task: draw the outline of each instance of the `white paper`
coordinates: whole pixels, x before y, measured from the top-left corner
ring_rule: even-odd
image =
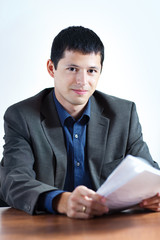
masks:
[[[128,155],[121,163],[113,172],[98,190],[97,193],[106,197],[107,197],[106,205],[110,210],[121,209],[125,209],[135,205],[139,203],[145,199],[153,196],[160,192],[160,170],[158,170],[149,165],[147,161],[141,158],[135,157]]]

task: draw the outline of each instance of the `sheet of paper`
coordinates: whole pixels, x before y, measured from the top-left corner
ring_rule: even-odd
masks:
[[[160,171],[154,168],[148,164],[148,162],[141,158],[135,157],[128,155],[122,162],[113,172],[104,183],[96,192],[108,198],[106,204],[110,209],[125,209],[135,205],[139,203],[146,198],[154,196],[156,193],[160,192]]]

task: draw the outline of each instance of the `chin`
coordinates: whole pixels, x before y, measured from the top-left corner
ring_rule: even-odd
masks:
[[[83,100],[85,99],[81,100],[78,100],[72,101],[72,104],[75,105],[83,105],[87,103],[88,101],[88,99]]]
[[[88,96],[84,96],[80,95],[82,96],[71,97],[70,100],[70,102],[74,105],[85,105],[88,101],[90,96],[86,95]]]

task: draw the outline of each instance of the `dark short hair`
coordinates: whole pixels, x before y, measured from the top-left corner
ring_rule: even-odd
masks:
[[[96,33],[89,29],[81,26],[73,26],[62,30],[54,39],[52,44],[51,53],[51,59],[54,64],[56,70],[59,60],[63,58],[65,50],[67,50],[78,51],[84,54],[95,53],[95,54],[100,53],[101,57],[101,66],[102,68],[104,57],[104,46],[102,42]]]

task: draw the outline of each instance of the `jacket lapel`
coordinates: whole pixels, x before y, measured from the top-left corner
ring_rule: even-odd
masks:
[[[93,95],[91,98],[91,115],[88,126],[87,133],[87,156],[92,179],[94,184],[94,189],[98,189],[100,185],[100,178],[102,167],[103,162],[105,154],[109,125],[109,118],[102,115],[104,109],[99,107]],[[42,115],[42,127],[49,143],[50,144],[56,159],[55,163],[56,165],[55,170],[56,168],[55,177],[55,183],[54,185],[62,189],[64,185],[67,169],[67,154],[65,144],[65,139],[63,131],[56,109],[53,98],[53,90],[46,97],[43,102],[41,111]],[[63,176],[63,181],[61,180]]]
[[[94,189],[98,189],[100,185],[100,177],[104,158],[106,149],[106,145],[108,133],[109,125],[109,118],[106,117],[102,115],[103,109],[98,106],[94,98],[95,97],[91,97],[91,115],[88,126],[87,139],[87,150],[89,165],[90,170],[92,179],[94,184]]]
[[[55,183],[54,185],[62,189],[63,189],[64,184],[65,180],[65,175],[67,167],[67,155],[65,145],[65,139],[62,127],[59,119],[58,116],[53,98],[53,91],[51,91],[47,97],[45,99],[43,103],[41,112],[42,112],[44,118],[42,120],[42,127],[48,141],[51,146],[56,159],[55,163],[56,165],[55,170],[56,168],[55,175],[55,180],[54,178]],[[63,182],[62,180],[63,177]]]

